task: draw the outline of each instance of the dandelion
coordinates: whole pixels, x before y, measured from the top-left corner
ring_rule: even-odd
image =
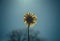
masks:
[[[30,12],[28,12],[28,13],[24,15],[24,23],[28,26],[29,25],[31,27],[35,25],[36,24],[37,16]]]
[[[29,27],[30,27],[36,24],[37,16],[30,12],[29,12],[25,14],[24,17],[24,23],[27,24],[28,28],[28,41],[30,41],[29,32]]]

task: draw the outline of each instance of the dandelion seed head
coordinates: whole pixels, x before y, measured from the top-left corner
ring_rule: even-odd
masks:
[[[30,24],[30,27],[34,26],[37,22],[36,23],[37,19],[37,16],[34,14],[30,12],[29,12],[25,14],[24,17],[24,22],[26,25]]]

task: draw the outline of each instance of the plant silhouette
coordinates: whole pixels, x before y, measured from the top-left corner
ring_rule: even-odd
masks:
[[[22,29],[24,30],[18,30],[20,31],[15,30],[17,31],[12,31],[10,35],[10,37],[8,41],[28,41],[27,30],[25,29],[26,30]],[[44,41],[42,38],[38,37],[39,33],[39,31],[35,31],[30,29],[30,34],[29,32],[30,40],[31,41]]]

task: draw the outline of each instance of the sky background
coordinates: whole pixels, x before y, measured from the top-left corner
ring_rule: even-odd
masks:
[[[23,29],[27,27],[26,26],[24,23],[24,19],[23,21],[24,15],[26,12],[31,12],[36,14],[38,18],[37,23],[32,29],[39,31],[40,31],[40,35],[45,38],[49,41],[59,41],[59,33],[60,35],[59,28],[59,24],[60,26],[59,21],[59,0],[0,0],[0,10],[1,8],[0,15],[0,20],[1,18],[0,23],[1,23],[0,26],[0,41],[5,41],[6,37],[6,34],[12,31],[13,30]]]

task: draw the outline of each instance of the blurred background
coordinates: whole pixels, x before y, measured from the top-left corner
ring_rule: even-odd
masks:
[[[59,14],[59,4],[60,6],[59,0],[0,0],[0,41],[6,41],[8,39],[6,35],[7,35],[7,33],[11,32],[13,30],[25,29],[26,28],[26,24],[25,26],[23,18],[25,13],[27,12],[31,12],[35,13],[38,17],[38,19],[37,23],[32,29],[39,31],[40,31],[40,35],[45,38],[48,40],[46,41],[59,41],[60,40],[59,38],[60,36],[59,37],[60,33],[59,29],[60,31],[59,26],[60,25],[59,22],[60,24],[59,19],[60,21]]]

